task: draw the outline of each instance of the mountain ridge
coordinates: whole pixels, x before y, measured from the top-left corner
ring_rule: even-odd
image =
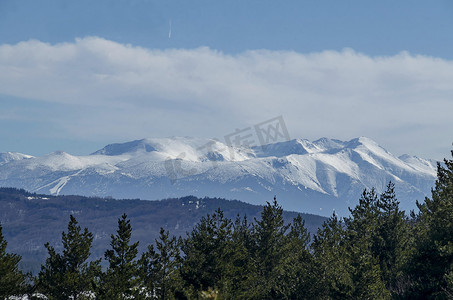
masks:
[[[232,147],[218,140],[187,137],[166,138],[150,138],[121,143],[109,144],[89,155],[77,156],[59,151],[38,157],[16,155],[13,159],[0,163],[0,186],[22,188],[35,192],[47,194],[78,194],[88,196],[153,199],[157,198],[180,197],[191,194],[201,197],[207,196],[241,200],[253,204],[263,204],[263,200],[278,195],[284,208],[290,210],[328,215],[335,209],[339,214],[347,214],[347,207],[354,205],[364,188],[376,188],[380,193],[389,181],[394,181],[403,210],[415,209],[415,200],[421,200],[428,194],[436,179],[436,161],[408,155],[395,156],[371,139],[360,137],[345,141],[323,138],[313,141],[297,139],[255,147]]]

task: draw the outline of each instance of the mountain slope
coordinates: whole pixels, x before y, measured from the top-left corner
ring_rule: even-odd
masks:
[[[7,152],[5,153],[0,153],[0,165],[3,164],[13,161],[15,161],[25,159],[33,158],[33,156],[28,155],[15,152]]]
[[[125,212],[128,216],[133,228],[132,239],[140,241],[140,252],[145,251],[147,246],[153,243],[158,236],[160,227],[163,227],[173,235],[182,236],[191,231],[193,227],[203,217],[214,212],[219,206],[224,212],[225,217],[235,220],[238,213],[242,216],[247,215],[247,219],[251,222],[260,216],[263,207],[248,204],[238,201],[232,201],[216,198],[198,198],[191,196],[157,201],[119,200],[100,198],[88,198],[80,196],[53,196],[33,194],[20,190],[8,188],[0,188],[0,219],[5,237],[8,242],[8,251],[20,254],[23,258],[22,267],[26,270],[38,271],[40,264],[44,262],[47,253],[44,245],[47,241],[59,251],[62,249],[61,240],[61,232],[66,229],[70,214],[74,215],[82,227],[88,227],[94,236],[92,255],[95,260],[102,257],[105,250],[109,247],[110,235],[117,230],[117,219]],[[313,235],[326,219],[317,215],[301,214],[307,228]],[[290,223],[297,213],[284,211],[284,220]]]
[[[75,156],[62,152],[55,152],[44,156],[6,161],[0,165],[0,186],[6,186],[22,188],[35,192],[49,194],[74,194],[90,196],[111,196],[119,198],[137,198],[148,199],[180,197],[187,195],[219,197],[242,200],[254,204],[262,204],[277,194],[285,209],[327,215],[334,209],[341,214],[347,214],[347,207],[355,204],[364,188],[375,188],[381,193],[390,179],[395,183],[397,194],[404,209],[415,209],[415,200],[422,200],[429,192],[435,180],[436,172],[436,162],[406,155],[397,158],[369,138],[362,137],[346,141],[323,138],[313,142],[299,139],[252,148],[230,147],[216,140],[182,137],[147,139],[108,145],[88,156]]]

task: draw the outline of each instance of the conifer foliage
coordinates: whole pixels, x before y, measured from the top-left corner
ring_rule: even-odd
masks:
[[[175,236],[170,237],[169,232],[162,228],[161,227],[159,238],[155,240],[156,250],[155,250],[153,245],[148,246],[148,250],[143,254],[139,262],[139,276],[142,284],[145,288],[146,291],[152,291],[156,299],[171,299],[181,288],[178,284],[180,281],[180,276],[179,271],[181,263],[180,248],[181,240],[178,240]]]
[[[445,159],[443,165],[438,162],[438,169],[437,178],[434,189],[432,191],[432,199],[426,198],[423,204],[417,203],[420,210],[418,215],[414,216],[415,222],[415,229],[417,238],[414,244],[414,252],[412,261],[408,266],[408,275],[411,279],[410,296],[420,298],[437,298],[442,299],[453,298],[453,160],[449,160]]]
[[[48,257],[44,265],[42,266],[37,279],[37,289],[51,299],[88,299],[90,292],[95,290],[97,279],[100,272],[100,260],[93,261],[89,262],[90,250],[93,239],[93,236],[86,227],[83,231],[75,218],[71,215],[68,225],[67,232],[62,233],[63,252],[61,254],[56,252],[54,248],[48,244],[45,245],[48,251]]]
[[[125,213],[118,221],[118,229],[116,235],[111,234],[111,249],[107,250],[104,256],[109,265],[107,271],[102,274],[102,280],[99,292],[100,298],[113,300],[120,299],[127,299],[132,296],[137,292],[135,289],[138,283],[138,266],[136,258],[137,256],[138,250],[137,250],[139,242],[133,243],[131,244],[132,227]]]
[[[9,296],[22,293],[25,291],[26,285],[26,278],[24,274],[19,270],[18,265],[21,259],[19,255],[6,252],[7,243],[3,236],[1,223],[0,226],[0,299],[3,299]]]

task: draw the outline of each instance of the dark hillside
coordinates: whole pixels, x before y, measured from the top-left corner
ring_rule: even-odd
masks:
[[[234,200],[228,200],[216,198],[199,198],[191,196],[175,199],[168,199],[156,201],[138,200],[121,200],[75,196],[52,196],[35,194],[12,188],[0,188],[0,219],[5,237],[8,243],[8,251],[22,255],[21,267],[25,270],[37,270],[46,257],[45,243],[50,242],[57,250],[61,250],[61,232],[66,229],[70,214],[74,215],[82,227],[88,227],[95,237],[93,244],[92,254],[93,258],[100,258],[108,247],[110,236],[117,228],[117,220],[124,212],[130,217],[133,230],[132,239],[141,241],[139,251],[143,251],[148,244],[153,243],[159,232],[160,227],[164,227],[174,235],[185,235],[203,217],[220,207],[227,218],[234,219],[238,214],[247,216],[250,221],[255,217],[259,217],[263,206],[257,206]],[[313,234],[324,221],[324,217],[308,214],[301,214],[309,231]],[[284,212],[284,217],[288,223],[298,214],[294,212]]]

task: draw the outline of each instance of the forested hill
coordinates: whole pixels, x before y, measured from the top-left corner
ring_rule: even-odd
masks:
[[[22,255],[21,267],[25,270],[32,270],[37,271],[41,263],[43,263],[47,254],[44,244],[49,241],[59,252],[62,248],[61,241],[61,232],[66,229],[71,214],[75,216],[82,227],[87,227],[94,235],[92,258],[101,258],[108,247],[110,240],[110,236],[117,228],[117,220],[125,212],[128,216],[133,228],[132,239],[140,242],[139,252],[144,251],[147,245],[153,243],[158,236],[160,227],[167,229],[172,235],[183,236],[204,216],[212,213],[218,208],[222,209],[226,217],[234,220],[238,213],[242,216],[246,215],[250,222],[259,217],[263,207],[234,200],[228,200],[216,198],[199,198],[191,196],[156,201],[136,200],[121,200],[75,196],[53,196],[36,194],[12,188],[0,188],[0,222],[3,227],[3,233],[8,243],[8,251]],[[307,228],[309,232],[314,233],[327,218],[309,214],[301,214]],[[290,222],[299,213],[291,212],[284,212],[285,221]]]

